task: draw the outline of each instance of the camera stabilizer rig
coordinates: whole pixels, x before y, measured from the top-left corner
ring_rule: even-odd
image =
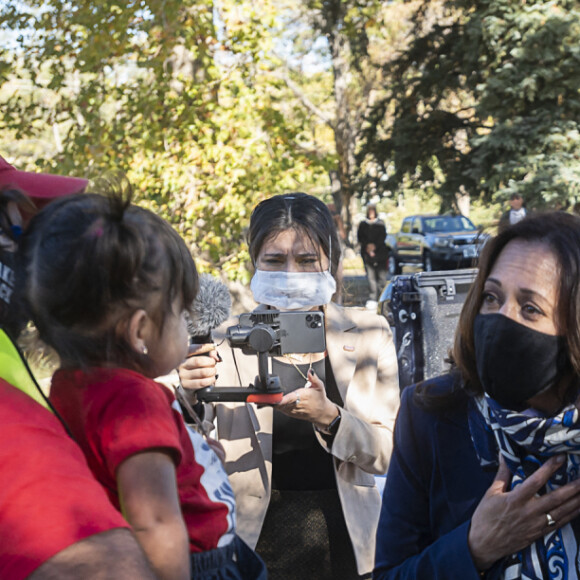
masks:
[[[289,354],[322,352],[326,349],[324,321],[324,313],[320,311],[293,311],[289,312],[268,311],[241,314],[237,325],[227,328],[226,338],[231,348],[240,348],[244,354],[258,354],[258,375],[249,387],[208,387],[197,391],[197,400],[204,402],[251,402],[263,404],[276,404],[283,398],[279,377],[269,374],[268,357]]]

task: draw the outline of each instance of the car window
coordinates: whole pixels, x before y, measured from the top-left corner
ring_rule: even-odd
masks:
[[[404,233],[410,233],[411,229],[411,220],[409,219],[405,219],[403,222],[401,230]]]
[[[460,220],[462,225],[462,229],[470,231],[476,230],[477,229],[475,225],[467,218],[463,216],[461,216],[457,218],[454,218]]]
[[[472,222],[467,218],[463,216],[436,216],[438,217],[426,218],[424,220],[425,231],[429,233],[447,233],[465,231],[475,231],[476,228]]]
[[[442,218],[424,218],[424,229],[426,233],[431,233],[435,232],[442,231]]]

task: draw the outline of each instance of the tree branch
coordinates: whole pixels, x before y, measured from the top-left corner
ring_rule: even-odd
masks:
[[[285,82],[288,87],[306,108],[311,112],[318,117],[334,131],[336,127],[334,121],[312,102],[295,82],[291,80],[286,71],[281,71],[276,74]]]

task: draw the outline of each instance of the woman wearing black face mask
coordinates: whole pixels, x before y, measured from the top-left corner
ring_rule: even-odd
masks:
[[[580,579],[580,286],[580,218],[561,212],[533,216],[507,229],[489,242],[480,261],[480,270],[461,313],[453,355],[456,365],[451,373],[405,390],[395,431],[395,445],[384,494],[378,533],[374,578],[475,579],[479,578]]]

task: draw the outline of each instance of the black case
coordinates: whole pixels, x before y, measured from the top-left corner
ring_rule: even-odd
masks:
[[[449,365],[445,362],[452,346],[459,315],[468,291],[477,273],[477,269],[464,269],[449,271],[423,272],[395,276],[385,290],[380,301],[384,303],[383,312],[387,317],[393,331],[399,368],[399,381],[401,390],[408,385],[442,374],[449,369]]]

